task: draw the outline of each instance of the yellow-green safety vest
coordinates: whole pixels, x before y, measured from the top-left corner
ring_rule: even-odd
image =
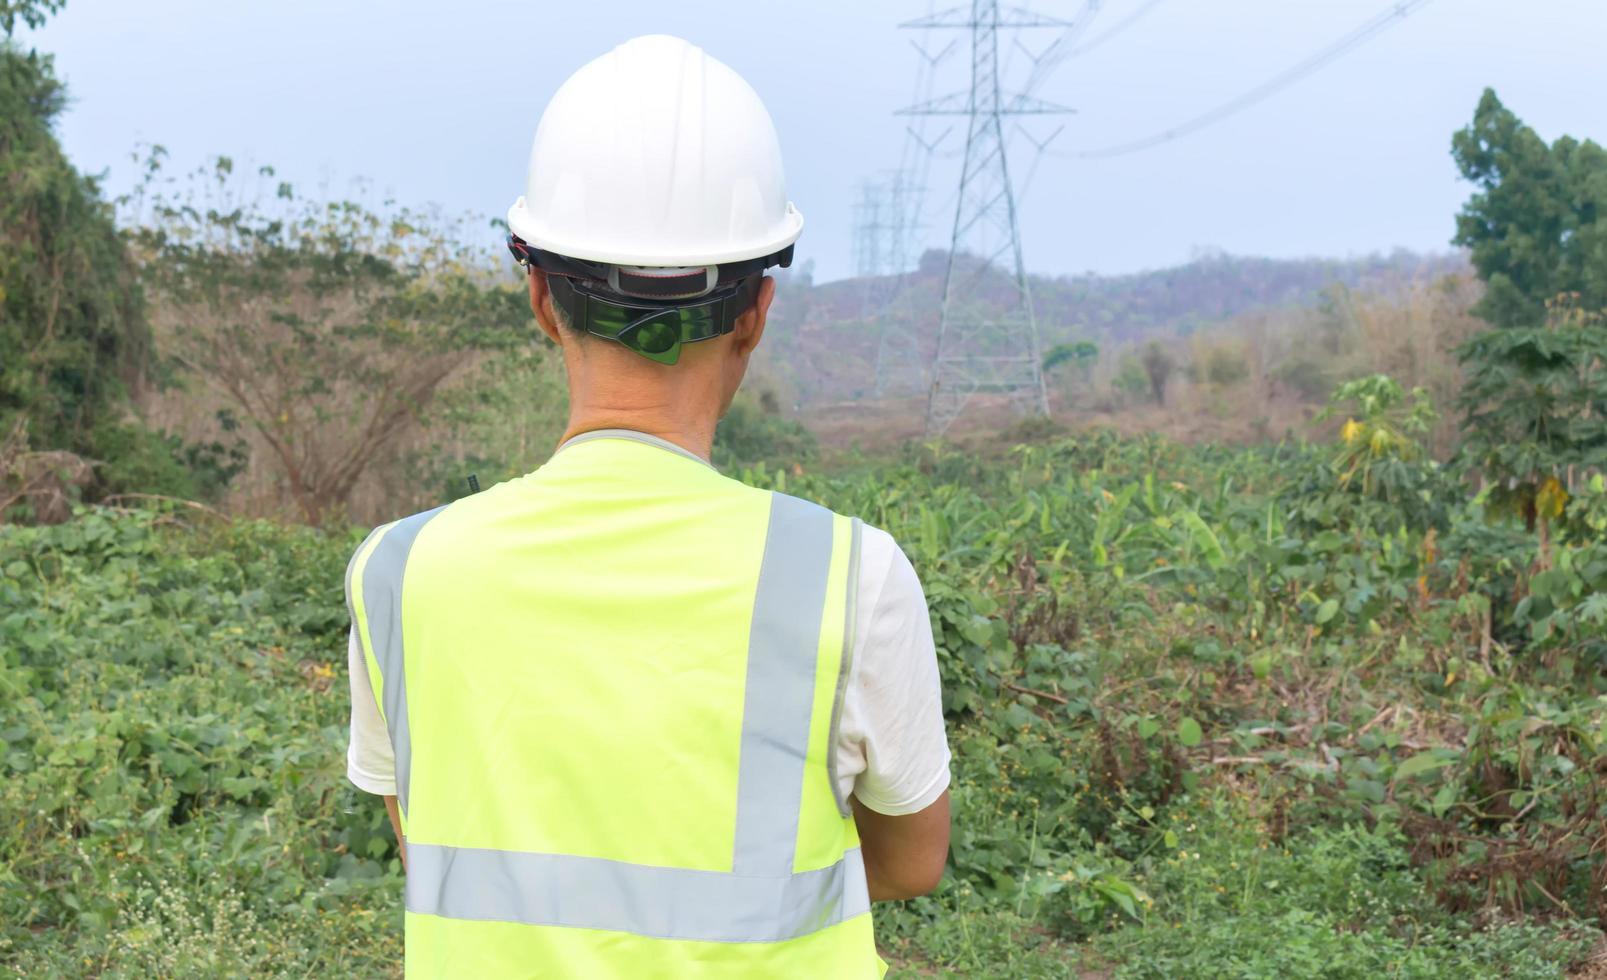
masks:
[[[832,751],[851,652],[859,523],[801,499],[744,486],[672,443],[634,432],[607,430],[572,438],[537,472],[374,530],[349,563],[346,591],[371,684],[394,749],[398,797],[407,844],[405,955],[407,977],[741,977],[879,978],[864,867],[851,810],[837,792]]]

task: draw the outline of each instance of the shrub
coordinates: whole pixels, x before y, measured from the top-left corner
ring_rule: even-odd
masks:
[[[819,447],[812,433],[801,424],[780,414],[779,404],[773,393],[765,391],[755,395],[741,391],[717,427],[713,450],[714,463],[719,466],[733,469],[758,463],[787,468],[813,461]]]

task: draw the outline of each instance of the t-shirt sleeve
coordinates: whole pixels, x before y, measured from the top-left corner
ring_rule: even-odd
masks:
[[[938,666],[926,601],[917,574],[906,556],[885,532],[866,527],[862,573],[883,566],[879,588],[867,581],[861,592],[875,595],[858,613],[868,617],[850,669],[840,740],[860,756],[854,761],[864,766],[854,779],[853,795],[870,810],[894,816],[919,812],[934,802],[949,785],[950,752],[945,733]]]
[[[348,655],[351,697],[350,740],[347,756],[347,778],[362,791],[378,795],[396,795],[394,753],[368,677],[367,666],[355,628],[350,633]]]

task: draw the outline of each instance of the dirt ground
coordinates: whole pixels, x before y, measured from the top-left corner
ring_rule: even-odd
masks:
[[[1568,974],[1570,980],[1607,980],[1607,938],[1598,943],[1591,957],[1584,963]]]

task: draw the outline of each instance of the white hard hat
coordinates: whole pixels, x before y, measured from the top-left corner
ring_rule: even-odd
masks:
[[[591,262],[633,267],[696,267],[777,256],[798,240],[804,218],[787,199],[779,143],[772,121],[758,94],[736,72],[683,39],[655,34],[630,40],[577,70],[552,97],[539,123],[531,152],[526,192],[508,211],[511,232],[534,248]]]

